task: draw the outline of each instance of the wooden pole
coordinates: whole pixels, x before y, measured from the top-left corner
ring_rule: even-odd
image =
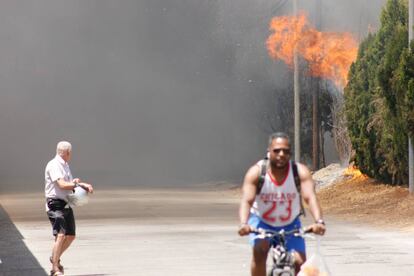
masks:
[[[300,162],[300,106],[299,73],[299,63],[296,47],[295,45],[294,54],[294,142],[295,160],[296,162]],[[297,16],[298,11],[297,10],[297,0],[293,0],[293,11],[295,16]]]

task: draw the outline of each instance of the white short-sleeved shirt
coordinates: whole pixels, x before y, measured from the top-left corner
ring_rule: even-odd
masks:
[[[266,223],[272,226],[278,227],[287,225],[293,222],[300,213],[300,198],[294,179],[291,162],[289,162],[288,172],[285,178],[279,183],[267,172],[262,188],[259,194],[256,196],[255,201],[250,211],[258,216]],[[261,167],[260,161],[257,165]]]
[[[70,190],[64,190],[60,188],[57,183],[57,179],[62,179],[67,182],[72,182],[73,179],[68,163],[63,160],[61,156],[57,155],[53,159],[49,161],[46,167],[45,172],[45,197],[48,198],[62,199],[67,201],[67,195],[73,192]]]

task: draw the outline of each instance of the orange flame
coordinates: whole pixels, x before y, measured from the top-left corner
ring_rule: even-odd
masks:
[[[293,67],[293,57],[295,51],[308,62],[309,68],[309,72],[312,76],[325,78],[334,81],[337,86],[342,88],[346,85],[349,68],[352,63],[356,58],[358,49],[357,42],[350,33],[321,32],[310,26],[304,13],[302,13],[297,16],[285,16],[273,18],[270,23],[270,30],[274,32],[268,37],[266,44],[270,56],[275,59],[281,59],[289,66]]]
[[[359,178],[357,177],[366,178],[368,177],[362,173],[358,168],[352,165],[351,165],[344,171],[344,175],[349,176],[353,178]]]

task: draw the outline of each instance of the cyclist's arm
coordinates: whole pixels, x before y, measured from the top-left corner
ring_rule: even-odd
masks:
[[[260,172],[260,166],[256,165],[250,168],[247,172],[244,179],[242,189],[242,196],[240,204],[239,213],[240,224],[239,231],[239,235],[246,235],[250,232],[250,228],[247,224],[250,212],[250,209],[252,206],[256,196],[256,191],[258,183],[258,180]]]
[[[304,200],[309,207],[309,209],[313,217],[315,222],[319,221],[323,221],[323,216],[322,211],[317,198],[315,190],[315,184],[312,178],[311,174],[309,170],[305,165],[298,163],[298,172],[301,182],[301,190],[302,196]],[[325,225],[320,223],[316,223],[311,226],[314,232],[318,234],[324,234],[325,230]]]

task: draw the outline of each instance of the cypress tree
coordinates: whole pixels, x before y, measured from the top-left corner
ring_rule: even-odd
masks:
[[[345,90],[345,107],[351,139],[355,152],[354,162],[362,171],[370,176],[392,184],[401,184],[407,182],[408,176],[407,136],[408,132],[413,133],[414,127],[414,58],[408,49],[408,6],[406,0],[388,0],[381,14],[381,25],[378,33],[369,35],[361,44],[356,62],[352,65],[349,75],[349,82]]]

